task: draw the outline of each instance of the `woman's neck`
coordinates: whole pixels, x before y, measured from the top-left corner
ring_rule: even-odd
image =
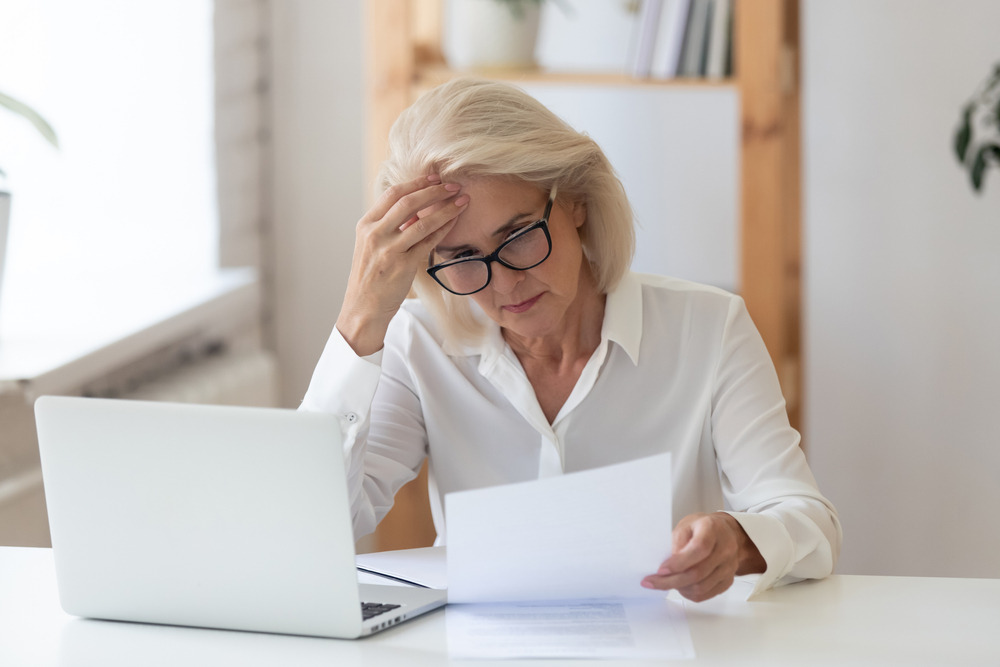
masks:
[[[599,292],[589,272],[584,272],[576,299],[556,328],[539,337],[524,337],[504,328],[502,333],[506,341],[523,365],[529,364],[546,366],[551,370],[569,370],[581,361],[585,364],[600,343],[603,324],[606,294]]]

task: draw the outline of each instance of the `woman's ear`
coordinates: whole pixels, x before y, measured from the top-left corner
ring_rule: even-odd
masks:
[[[572,216],[576,228],[581,228],[585,221],[587,216],[586,205],[583,201],[574,201],[571,205],[570,210],[571,218]]]

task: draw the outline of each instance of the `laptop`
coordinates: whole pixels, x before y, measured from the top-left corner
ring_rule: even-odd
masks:
[[[43,396],[36,401],[35,412],[46,501],[61,605],[71,615],[102,619],[338,638],[365,636],[441,606],[446,602],[445,590],[359,584],[339,422],[336,415],[267,408],[229,407],[108,399]]]

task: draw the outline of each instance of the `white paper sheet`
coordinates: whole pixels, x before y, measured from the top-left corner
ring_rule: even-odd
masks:
[[[442,546],[359,554],[355,557],[359,573],[359,582],[366,583],[412,585],[437,589],[447,589],[446,548]]]
[[[640,587],[641,578],[652,573],[669,554],[672,525],[670,453],[624,463],[522,483],[448,494],[445,501],[448,526],[447,578],[450,602],[490,602],[649,597],[662,598],[663,594]]]
[[[679,603],[666,600],[661,595],[661,599],[579,601],[571,603],[517,603],[449,605],[446,610],[446,619],[449,654],[451,658],[552,658],[635,659],[656,660],[694,658],[694,651],[683,608]]]

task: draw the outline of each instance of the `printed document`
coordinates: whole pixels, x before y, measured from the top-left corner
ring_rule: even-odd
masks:
[[[682,602],[661,599],[585,600],[564,603],[544,602],[448,605],[445,611],[449,654],[453,658],[570,658],[655,660],[693,658],[694,650]]]
[[[666,599],[666,593],[642,588],[639,582],[669,556],[672,530],[670,454],[532,481],[446,495],[449,541],[447,552],[448,607],[446,611],[450,655],[463,658],[570,657],[657,659],[694,657],[693,647],[682,605]]]

